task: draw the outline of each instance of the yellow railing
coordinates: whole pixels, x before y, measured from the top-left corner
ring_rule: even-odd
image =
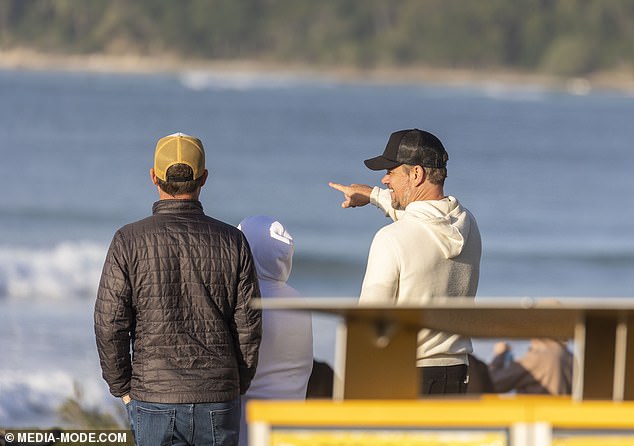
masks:
[[[569,398],[524,396],[492,396],[398,401],[390,400],[364,400],[291,402],[287,401],[251,401],[247,407],[251,446],[341,446],[374,445],[378,446],[449,445],[513,446],[634,445],[634,402],[590,401],[576,402]]]

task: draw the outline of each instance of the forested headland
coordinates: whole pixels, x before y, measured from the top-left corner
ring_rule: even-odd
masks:
[[[156,57],[164,55],[207,60],[255,60],[282,64],[290,62],[323,67],[350,66],[364,69],[424,66],[442,68],[475,69],[504,69],[563,76],[583,76],[599,71],[621,70],[632,74],[634,67],[634,0],[175,0],[0,0],[0,51],[25,48],[43,53],[78,54],[138,55]]]

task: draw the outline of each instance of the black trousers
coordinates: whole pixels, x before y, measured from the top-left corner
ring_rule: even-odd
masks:
[[[453,366],[447,366],[425,367],[420,367],[421,377],[421,395],[442,394],[459,394],[466,393],[468,378],[468,369],[467,365],[457,365]]]

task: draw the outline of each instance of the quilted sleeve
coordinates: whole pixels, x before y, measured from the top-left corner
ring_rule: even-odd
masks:
[[[240,250],[240,267],[239,271],[237,304],[235,309],[234,318],[239,348],[238,360],[240,379],[240,394],[246,393],[255,374],[258,358],[258,354],[261,337],[261,311],[252,308],[251,303],[254,299],[260,299],[260,292],[255,268],[251,252],[244,236]]]
[[[134,328],[134,314],[131,302],[131,288],[124,255],[124,243],[122,233],[116,232],[107,254],[100,281],[94,311],[94,326],[97,346],[103,378],[109,386],[112,395],[120,397],[129,393],[132,370],[130,352],[131,339]]]

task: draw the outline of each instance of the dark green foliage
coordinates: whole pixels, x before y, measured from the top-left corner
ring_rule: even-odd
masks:
[[[167,53],[190,57],[214,59],[251,59],[333,65],[349,65],[362,67],[420,65],[471,68],[506,68],[543,71],[563,75],[582,75],[595,70],[634,66],[634,0],[276,0],[0,0],[0,48],[29,47],[43,51],[73,53],[130,53],[154,56]]]

